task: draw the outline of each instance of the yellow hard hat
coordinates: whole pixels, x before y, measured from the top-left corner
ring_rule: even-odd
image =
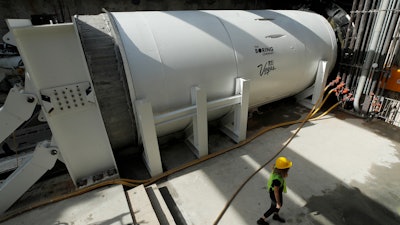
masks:
[[[275,167],[278,169],[286,169],[292,167],[292,161],[288,160],[286,157],[280,157],[276,159]]]

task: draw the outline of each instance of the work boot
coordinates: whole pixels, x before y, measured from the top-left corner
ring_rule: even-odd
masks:
[[[258,225],[269,225],[269,223],[265,221],[263,220],[265,219],[260,218],[257,222]]]
[[[273,216],[273,220],[276,220],[282,223],[285,223],[287,221],[285,219],[281,218],[278,214],[274,214]]]

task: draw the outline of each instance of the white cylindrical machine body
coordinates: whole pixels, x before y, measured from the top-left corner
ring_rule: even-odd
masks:
[[[206,91],[208,101],[235,95],[235,78],[250,79],[250,100],[249,107],[254,107],[297,94],[314,83],[319,60],[328,60],[328,68],[331,70],[336,60],[336,36],[329,23],[321,16],[314,13],[298,11],[282,11],[256,10],[254,11],[178,11],[156,12],[121,12],[111,13],[123,50],[126,61],[126,73],[133,87],[130,91],[135,99],[147,99],[151,104],[155,115],[171,111],[192,105],[191,88],[197,86]],[[181,129],[190,120],[174,123],[157,129],[158,135],[163,135]],[[209,113],[214,118],[222,115]]]

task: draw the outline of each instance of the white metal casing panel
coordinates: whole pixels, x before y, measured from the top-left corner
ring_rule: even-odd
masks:
[[[234,52],[231,46],[229,37],[226,32],[220,32],[225,29],[216,17],[211,17],[198,11],[169,12],[113,13],[126,55],[128,59],[129,67],[132,77],[127,76],[127,79],[132,79],[136,99],[148,99],[152,106],[155,115],[166,112],[186,106],[191,105],[191,88],[196,85],[206,91],[209,100],[230,96],[234,93],[237,71]],[[171,124],[157,126],[157,134],[160,136],[180,130],[192,120],[188,119],[178,120]],[[168,25],[159,22],[168,20]],[[215,118],[211,112],[208,118]],[[207,44],[207,49],[201,44]]]
[[[296,11],[274,11],[266,10],[244,11],[219,11],[179,11],[157,12],[126,12],[112,13],[128,62],[131,75],[127,75],[127,79],[132,79],[134,92],[137,99],[147,99],[152,105],[155,115],[171,111],[191,105],[190,91],[193,86],[197,86],[206,91],[208,101],[234,95],[234,78],[241,77],[251,82],[250,102],[250,108],[296,94],[310,86],[314,83],[319,60],[325,60],[329,62],[328,68],[332,69],[336,59],[336,43],[335,34],[326,19],[315,13]],[[183,120],[165,127],[157,127],[158,135],[181,129],[188,121]]]
[[[309,86],[314,83],[319,60],[328,60],[330,69],[334,66],[336,58],[336,37],[329,23],[320,15],[313,13],[298,11],[287,11],[255,10],[253,11],[207,11],[207,12],[220,18],[230,36],[237,55],[238,74],[251,81],[250,107],[252,107],[264,104],[297,94]]]
[[[146,98],[152,103],[153,110],[158,113],[165,112],[181,107],[183,102],[191,104],[191,87],[199,84],[200,89],[204,87],[211,99],[232,95],[234,91],[234,81],[237,76],[234,51],[231,47],[230,39],[224,28],[217,18],[198,11],[154,12],[133,13],[129,12],[111,13],[115,18],[128,60],[137,99]]]
[[[31,79],[37,96],[46,95],[50,93],[57,93],[61,94],[64,90],[73,92],[77,95],[81,91],[75,90],[76,86],[81,87],[92,86],[90,77],[77,34],[73,24],[59,24],[57,25],[49,25],[30,27],[11,28],[16,40],[20,53]],[[71,103],[69,110],[67,100],[74,100],[70,95],[64,102],[65,112],[59,109],[50,111],[51,107],[47,109],[49,103],[45,101],[41,101],[46,118],[64,161],[74,182],[82,178],[93,175],[108,169],[116,167],[111,148],[101,115],[100,111],[94,97],[89,101],[87,96],[78,103],[87,103],[86,105],[78,107]],[[60,104],[61,102],[52,101],[52,104]]]
[[[306,58],[304,43],[289,33],[290,31],[279,26],[276,23],[281,21],[283,16],[279,13],[275,11],[207,11],[207,12],[220,18],[232,40],[232,48],[234,48],[237,56],[238,72],[244,78],[250,80],[251,86],[250,103],[250,107],[263,104],[274,101],[278,99],[292,95],[304,89],[312,83],[314,76],[314,71],[305,73],[305,63],[314,67]],[[295,78],[296,82],[293,82]]]

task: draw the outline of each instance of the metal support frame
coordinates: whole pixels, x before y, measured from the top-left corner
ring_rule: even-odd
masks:
[[[224,125],[221,129],[224,133],[238,143],[246,139],[247,124],[248,114],[249,99],[250,89],[250,81],[240,78],[236,78],[236,89],[235,94],[241,96],[239,104],[234,105],[233,117],[231,115],[224,120]]]
[[[192,96],[192,104],[196,106],[196,113],[193,117],[192,127],[193,127],[192,133],[188,139],[189,143],[195,148],[191,148],[196,156],[199,158],[208,155],[208,140],[207,105],[207,100],[206,93],[198,87],[193,87],[191,92]]]
[[[43,141],[37,145],[31,158],[28,160],[16,170],[1,184],[0,189],[0,214],[4,213],[11,205],[15,202],[41,177],[49,170],[54,167],[56,161],[58,157],[58,151],[57,147],[51,146],[49,141]]]
[[[1,125],[0,134],[0,143],[4,140],[13,132],[17,129],[20,125],[31,117],[37,103],[37,99],[34,95],[30,94],[24,93],[24,91],[21,87],[15,86],[10,90],[6,100],[4,104],[0,109],[0,121]]]
[[[170,112],[154,116],[152,109],[151,103],[144,99],[135,101],[137,120],[139,127],[139,132],[143,142],[144,151],[143,156],[151,176],[159,175],[162,171],[162,165],[156,131],[156,126],[186,118],[191,117],[193,122],[193,133],[189,136],[188,141],[193,145],[192,148],[197,157],[201,157],[208,154],[208,120],[207,115],[209,111],[215,110],[228,107],[234,107],[233,114],[234,114],[233,121],[228,121],[226,125],[222,128],[231,138],[237,142],[244,140],[246,136],[248,109],[249,101],[250,85],[249,81],[241,78],[237,78],[235,95],[228,97],[207,102],[206,92],[198,87],[193,87],[191,91],[192,99],[192,106],[187,107]],[[231,128],[228,124],[232,124]]]
[[[33,151],[28,151],[30,152],[25,152],[19,153],[16,157],[16,155],[9,156],[2,158],[1,157],[0,168],[0,173],[2,174],[14,171],[15,170],[19,167],[18,166],[23,164],[28,160],[30,160],[33,154]]]
[[[326,85],[328,76],[329,76],[329,71],[327,70],[327,66],[328,62],[323,60],[319,60],[318,66],[316,74],[316,78],[314,84],[300,93],[295,96],[298,102],[304,106],[308,108],[312,108],[317,102],[320,98],[321,95],[323,95],[323,90]],[[311,100],[307,98],[311,96]]]
[[[155,176],[160,174],[163,172],[162,167],[161,160],[155,127],[154,117],[152,109],[151,103],[145,100],[135,100],[135,105],[137,113],[137,119],[141,136],[143,143],[144,150],[143,155],[148,170],[151,176]]]

